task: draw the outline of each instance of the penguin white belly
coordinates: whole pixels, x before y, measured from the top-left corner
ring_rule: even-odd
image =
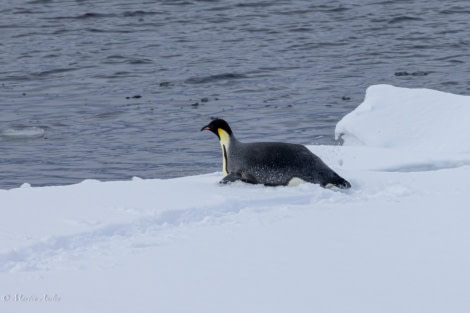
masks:
[[[302,179],[297,177],[294,177],[289,181],[288,186],[297,186],[303,183],[304,183],[306,182]]]

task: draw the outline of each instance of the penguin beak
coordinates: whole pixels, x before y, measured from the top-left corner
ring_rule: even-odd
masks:
[[[210,130],[210,128],[208,125],[203,127],[202,126],[201,131],[206,130]]]

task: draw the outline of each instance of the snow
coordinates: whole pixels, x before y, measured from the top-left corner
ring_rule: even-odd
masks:
[[[470,241],[470,194],[467,190],[470,185],[470,125],[470,98],[426,89],[408,89],[376,84],[367,90],[364,102],[337,124],[336,135],[344,140],[344,146],[308,146],[354,186],[348,191],[329,190],[308,183],[294,187],[268,187],[243,184],[218,185],[223,173],[218,173],[164,180],[159,179],[106,182],[87,180],[71,186],[36,187],[25,184],[20,188],[0,191],[0,312],[360,312],[470,312],[470,253],[467,246]]]
[[[434,153],[441,155],[452,155],[456,153],[470,153],[470,146],[464,143],[470,142],[470,131],[462,125],[467,125],[470,114],[469,96],[456,95],[427,89],[416,89],[398,88],[387,85],[376,85],[368,88],[365,101],[356,110],[345,116],[337,125],[336,132],[337,138],[343,133],[342,137],[347,145],[359,145],[373,147],[379,147],[396,149],[401,148]]]

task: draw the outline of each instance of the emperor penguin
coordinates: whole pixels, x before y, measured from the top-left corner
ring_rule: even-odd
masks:
[[[341,177],[324,163],[321,159],[304,146],[299,144],[276,142],[264,142],[244,143],[237,140],[234,135],[228,123],[222,119],[215,119],[207,125],[202,127],[201,131],[208,130],[214,133],[219,139],[222,150],[222,165],[224,176],[220,183],[227,183],[240,180],[247,183],[256,184],[263,184],[266,186],[284,186],[303,181],[318,184],[323,187],[327,188],[335,186],[342,189],[346,189],[351,187],[350,183]]]

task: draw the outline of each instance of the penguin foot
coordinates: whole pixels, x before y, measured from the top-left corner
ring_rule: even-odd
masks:
[[[225,184],[237,181],[241,181],[247,183],[253,184],[257,184],[259,183],[253,175],[246,173],[231,172],[223,178],[220,182],[221,184]]]
[[[222,184],[226,184],[231,182],[235,182],[236,181],[241,180],[241,176],[238,174],[234,172],[231,172],[222,179],[219,183]]]

